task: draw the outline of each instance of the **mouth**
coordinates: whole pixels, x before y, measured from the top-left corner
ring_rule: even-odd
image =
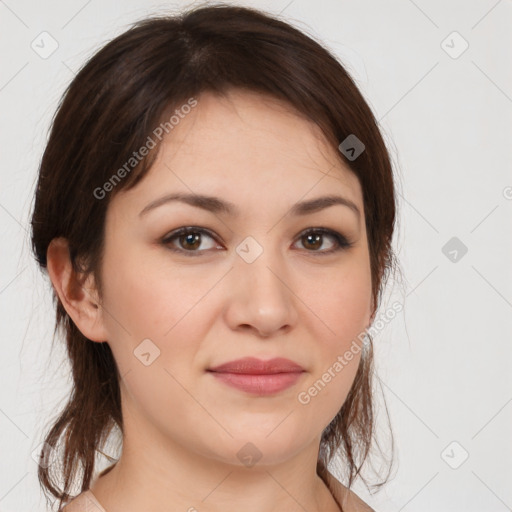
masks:
[[[227,385],[253,395],[263,396],[275,394],[285,390],[296,384],[305,371],[300,365],[288,359],[280,358],[276,358],[266,361],[255,358],[243,358],[214,367],[207,370],[214,378]]]

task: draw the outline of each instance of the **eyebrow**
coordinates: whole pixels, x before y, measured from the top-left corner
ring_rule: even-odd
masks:
[[[177,201],[212,212],[216,214],[222,214],[234,217],[239,216],[239,209],[232,203],[213,196],[193,194],[174,193],[166,195],[151,202],[139,213],[139,218],[151,210],[168,203]],[[294,204],[290,211],[291,216],[301,216],[317,212],[334,205],[342,205],[347,207],[355,213],[359,219],[361,215],[360,211],[356,204],[350,200],[341,196],[333,195],[329,195]]]

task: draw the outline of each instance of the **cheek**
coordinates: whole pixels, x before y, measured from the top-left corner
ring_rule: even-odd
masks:
[[[354,259],[350,264],[342,265],[337,269],[332,268],[332,272],[318,272],[316,276],[308,275],[301,284],[301,298],[311,310],[312,316],[316,318],[316,330],[330,350],[340,350],[355,337],[359,335],[368,325],[371,312],[371,283],[370,266],[366,265],[364,259]]]
[[[107,311],[104,319],[108,325],[109,342],[121,375],[125,410],[144,410],[142,416],[132,415],[133,421],[143,421],[146,417],[150,423],[170,432],[178,438],[182,434],[180,430],[190,431],[194,428],[190,424],[185,429],[181,423],[175,421],[175,410],[187,408],[194,410],[198,406],[184,388],[192,389],[190,382],[191,374],[195,369],[195,357],[206,326],[198,322],[208,302],[200,300],[213,285],[211,275],[208,279],[196,272],[195,282],[191,282],[189,276],[177,270],[162,269],[147,259],[138,259],[128,255],[122,262],[115,264],[105,259],[105,306]]]
[[[313,411],[325,422],[325,426],[332,420],[342,406],[351,387],[358,369],[361,356],[362,335],[368,325],[371,312],[371,278],[369,265],[361,258],[321,278],[316,280],[309,279],[305,281],[303,301],[311,308],[311,320],[315,325],[314,329],[316,342],[315,346],[318,356],[314,371],[307,383],[301,390],[302,394],[298,398],[298,402]]]
[[[161,265],[158,260],[145,257],[137,257],[137,254],[128,254],[119,262],[105,261],[105,304],[108,311],[106,318],[112,333],[119,333],[128,331],[134,340],[145,337],[165,340],[173,334],[194,310],[200,308],[202,299],[214,283],[212,276],[196,270]]]
[[[170,376],[169,372],[181,383],[189,378],[189,371],[198,367],[197,355],[201,350],[201,340],[204,340],[215,316],[212,312],[215,291],[209,292],[219,280],[219,276],[192,266],[188,268],[173,268],[168,265],[164,268],[155,259],[139,258],[127,254],[123,261],[115,264],[105,259],[105,320],[109,337],[109,342],[122,375],[128,375],[137,385],[135,392],[142,397],[153,389],[169,389],[169,379],[172,385],[178,385]],[[146,368],[138,357],[147,351],[155,362]],[[172,396],[178,396],[179,385]],[[148,377],[147,381],[142,378],[141,372]],[[159,376],[153,375],[158,368]]]

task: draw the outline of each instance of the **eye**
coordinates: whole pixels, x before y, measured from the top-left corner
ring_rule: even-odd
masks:
[[[203,228],[191,226],[180,228],[172,232],[163,239],[162,238],[162,243],[168,246],[170,250],[182,253],[187,253],[187,255],[195,256],[207,250],[214,248],[216,244],[210,244],[210,246],[202,249],[203,250],[198,250],[202,243],[202,239],[205,235],[209,239],[214,240],[214,236],[210,232]],[[178,243],[179,247],[178,248],[174,242]]]
[[[189,226],[180,228],[170,233],[160,242],[167,246],[170,250],[190,256],[198,256],[205,251],[216,248],[224,248],[214,243],[216,239],[214,235],[208,230],[193,226]],[[311,228],[301,233],[298,240],[301,241],[307,252],[323,255],[329,254],[349,248],[354,244],[340,233],[326,228]],[[331,247],[326,250],[317,250],[324,245],[324,240],[326,237],[332,239]],[[209,246],[201,248],[204,237],[213,241]]]
[[[340,233],[326,228],[312,228],[302,233],[299,239],[306,248],[313,248],[307,252],[316,252],[320,255],[330,254],[350,247],[354,244]],[[335,241],[332,247],[326,250],[319,251],[317,248],[323,245],[324,238],[326,236]]]

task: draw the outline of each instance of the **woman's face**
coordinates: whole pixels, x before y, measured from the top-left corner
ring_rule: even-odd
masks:
[[[343,405],[357,369],[361,353],[353,342],[369,324],[371,315],[371,276],[361,188],[356,176],[341,164],[336,151],[324,142],[317,127],[288,111],[280,103],[257,94],[234,91],[225,99],[206,92],[198,98],[198,105],[181,119],[164,142],[154,166],[135,188],[115,195],[107,210],[103,267],[102,325],[122,376],[121,388],[125,428],[164,447],[178,446],[201,456],[239,465],[251,459],[261,464],[279,463],[319,441],[321,433]],[[218,365],[249,357],[265,361],[284,357],[302,368],[302,373],[286,364],[258,368],[236,364],[224,372],[211,372]],[[355,207],[334,203],[306,206],[309,202],[328,196],[341,197]],[[166,196],[179,194],[195,199],[163,201]],[[177,229],[192,226],[190,233],[173,236]],[[336,239],[337,233],[353,244],[347,248]]]

